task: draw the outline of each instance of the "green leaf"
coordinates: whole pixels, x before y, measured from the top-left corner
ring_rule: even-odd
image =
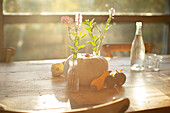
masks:
[[[105,29],[104,25],[102,23],[102,28]]]
[[[104,31],[104,33],[109,29],[111,29],[109,28],[113,25],[109,25]]]
[[[89,28],[84,28],[88,31],[91,32],[91,29]]]
[[[95,46],[95,43],[92,41],[88,41],[85,43],[93,44],[91,45]]]
[[[84,34],[80,37],[82,38],[86,36],[88,34]]]
[[[90,24],[90,27],[93,23],[95,19],[94,17],[90,22],[89,26]]]
[[[72,35],[75,36],[76,36],[76,33],[75,32],[71,32]]]
[[[95,40],[96,35],[94,35],[93,37]]]
[[[76,46],[80,45],[79,44],[78,40],[77,42],[76,40]]]
[[[111,28],[110,27],[113,25],[109,25],[107,28],[107,30]]]
[[[93,41],[94,39],[94,38],[92,34],[93,33],[89,33],[90,36]]]
[[[96,47],[95,48],[94,46],[93,51],[96,51]]]
[[[98,41],[100,37],[98,36],[99,37],[95,38],[94,43],[98,43],[96,42]]]
[[[79,36],[80,37],[82,33],[82,31],[80,31]]]
[[[68,46],[73,52],[75,50],[73,46],[68,45]]]
[[[81,49],[85,47],[85,44],[78,46],[77,50],[79,51]]]
[[[86,19],[88,20],[84,20],[87,22],[89,22],[89,19]]]
[[[80,45],[79,44],[80,39],[77,38],[76,41],[76,46]]]
[[[111,18],[108,18],[107,20],[107,24],[109,24],[111,20]]]
[[[89,26],[89,23],[85,22],[82,23],[86,25]]]
[[[82,23],[88,26],[89,26],[89,18],[88,20],[85,20],[85,22]]]

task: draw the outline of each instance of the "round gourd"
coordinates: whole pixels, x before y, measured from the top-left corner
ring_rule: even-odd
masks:
[[[57,64],[52,64],[51,69],[52,75],[55,77],[60,75],[63,74],[64,70],[64,66],[63,63],[55,63]]]
[[[110,75],[106,77],[105,82],[109,88],[113,88],[116,84],[116,82],[115,77],[114,77],[111,75]]]
[[[119,72],[114,75],[116,82],[117,85],[123,85],[125,83],[126,79],[126,77],[124,73],[120,72]]]
[[[104,73],[104,71],[108,70],[108,63],[106,59],[104,57],[100,56],[97,57],[92,55],[88,56],[90,55],[80,54],[78,54],[78,58],[77,59],[78,65],[76,66],[77,70],[77,74],[79,75],[79,81],[80,85],[90,85],[91,82],[96,78],[97,78]],[[69,59],[70,61],[72,56],[69,56],[64,65],[64,75],[67,77],[69,74],[69,70],[68,72],[69,66]]]

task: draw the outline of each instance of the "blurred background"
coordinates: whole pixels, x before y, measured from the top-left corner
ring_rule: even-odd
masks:
[[[3,9],[3,14],[62,14],[80,12],[88,14],[88,13],[92,14],[99,13],[108,13],[108,10],[113,7],[116,11],[116,13],[131,14],[139,13],[144,14],[142,13],[155,14],[163,14],[165,11],[166,0],[83,0],[85,1],[79,0],[4,0]],[[67,58],[71,53],[67,45],[71,43],[70,42],[67,36],[67,32],[64,26],[60,23],[34,23],[30,24],[5,24],[4,31],[5,43],[6,47],[14,47],[16,50],[16,55],[11,59],[14,61],[37,60],[63,58]],[[117,23],[113,22],[112,27],[107,31],[106,36],[104,43],[131,43],[134,37],[136,28],[135,23]],[[164,23],[143,23],[143,36],[144,42],[152,42],[155,46],[153,53],[160,54],[166,54],[164,46],[163,46],[166,41],[163,37],[164,33]],[[129,52],[115,52],[112,56],[129,56]],[[81,52],[87,52],[92,53],[91,45],[87,45],[86,48],[82,49]],[[84,43],[91,38],[87,35],[81,42]],[[87,26],[83,25],[80,29],[85,33],[87,32],[83,29]],[[106,23],[100,23],[99,26],[100,26]],[[106,55],[103,51],[102,54],[104,56]]]

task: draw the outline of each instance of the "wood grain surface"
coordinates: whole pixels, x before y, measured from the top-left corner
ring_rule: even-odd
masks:
[[[117,100],[121,98],[129,98],[130,102],[130,106],[127,111],[128,112],[140,111],[147,110],[159,109],[166,107],[169,111],[170,105],[170,57],[165,55],[160,67],[160,71],[157,72],[147,69],[141,72],[136,72],[130,71],[130,60],[128,57],[114,58],[107,58],[109,65],[109,70],[113,71],[122,69],[125,74],[127,78],[125,83],[122,87],[118,86],[114,88],[104,88],[97,92],[91,91],[88,86],[84,86],[80,87],[80,91],[77,93],[70,93],[67,89],[67,84],[63,75],[59,77],[52,77],[51,68],[52,63],[64,62],[64,59],[56,60],[32,61],[15,62],[6,64],[7,63],[0,63],[0,110],[19,111],[25,111],[54,110],[59,112],[98,105]]]

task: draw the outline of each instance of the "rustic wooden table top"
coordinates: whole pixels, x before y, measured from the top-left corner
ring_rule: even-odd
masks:
[[[0,63],[0,109],[13,110],[35,111],[39,110],[52,109],[56,109],[56,106],[59,111],[72,109],[76,108],[87,107],[104,103],[111,101],[118,98],[130,98],[130,106],[127,112],[145,110],[166,107],[170,107],[170,56],[164,56],[163,60],[160,66],[160,71],[156,72],[152,71],[153,70],[146,69],[142,72],[134,72],[130,71],[130,61],[128,57],[115,58],[107,59],[109,63],[109,70],[113,71],[123,69],[123,71],[126,75],[127,79],[125,84],[121,87],[110,88],[104,88],[98,92],[93,92],[87,87],[82,88],[79,93],[70,93],[67,91],[66,84],[65,80],[63,76],[57,77],[52,77],[51,70],[51,64],[64,61],[64,59],[56,60],[32,61],[15,62],[6,64],[7,63]]]

